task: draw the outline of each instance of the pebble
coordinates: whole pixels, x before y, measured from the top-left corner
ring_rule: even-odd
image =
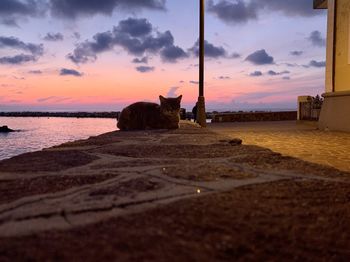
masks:
[[[243,141],[240,139],[233,139],[229,141],[229,144],[233,146],[240,145],[242,145]]]

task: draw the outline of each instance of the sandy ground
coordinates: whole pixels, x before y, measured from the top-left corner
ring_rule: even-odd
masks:
[[[330,167],[308,162],[254,145],[241,144],[231,135],[200,128],[189,123],[182,123],[181,129],[173,131],[115,132],[12,158],[0,162],[0,261],[198,261],[269,260],[346,261],[350,260],[350,173]]]

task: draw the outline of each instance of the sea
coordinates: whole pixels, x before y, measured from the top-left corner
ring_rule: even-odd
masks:
[[[40,150],[71,141],[86,139],[90,137],[117,130],[116,126],[117,122],[116,119],[92,118],[69,118],[47,117],[0,117],[0,126],[6,125],[10,128],[19,131],[17,132],[5,133],[0,133],[0,160],[9,158],[21,154]]]

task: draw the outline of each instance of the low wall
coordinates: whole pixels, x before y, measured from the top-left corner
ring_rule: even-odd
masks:
[[[350,132],[350,91],[346,92],[341,92],[327,93],[323,95],[325,99],[322,109],[319,122],[319,129],[324,130],[339,131],[343,131]]]
[[[286,112],[251,112],[233,113],[229,113],[217,114],[213,115],[212,122],[243,122],[264,121],[286,121],[297,120],[297,112],[295,111],[288,111]]]

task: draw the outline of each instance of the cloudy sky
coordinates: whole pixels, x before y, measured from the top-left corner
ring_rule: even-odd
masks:
[[[119,110],[126,105],[139,100],[156,102],[160,94],[167,96],[184,95],[183,106],[191,109],[198,95],[198,0],[0,0],[0,110]],[[312,0],[208,0],[206,7],[206,63],[205,96],[208,110],[287,109],[295,108],[297,95],[315,95],[324,92],[326,17],[325,11],[312,10]]]

